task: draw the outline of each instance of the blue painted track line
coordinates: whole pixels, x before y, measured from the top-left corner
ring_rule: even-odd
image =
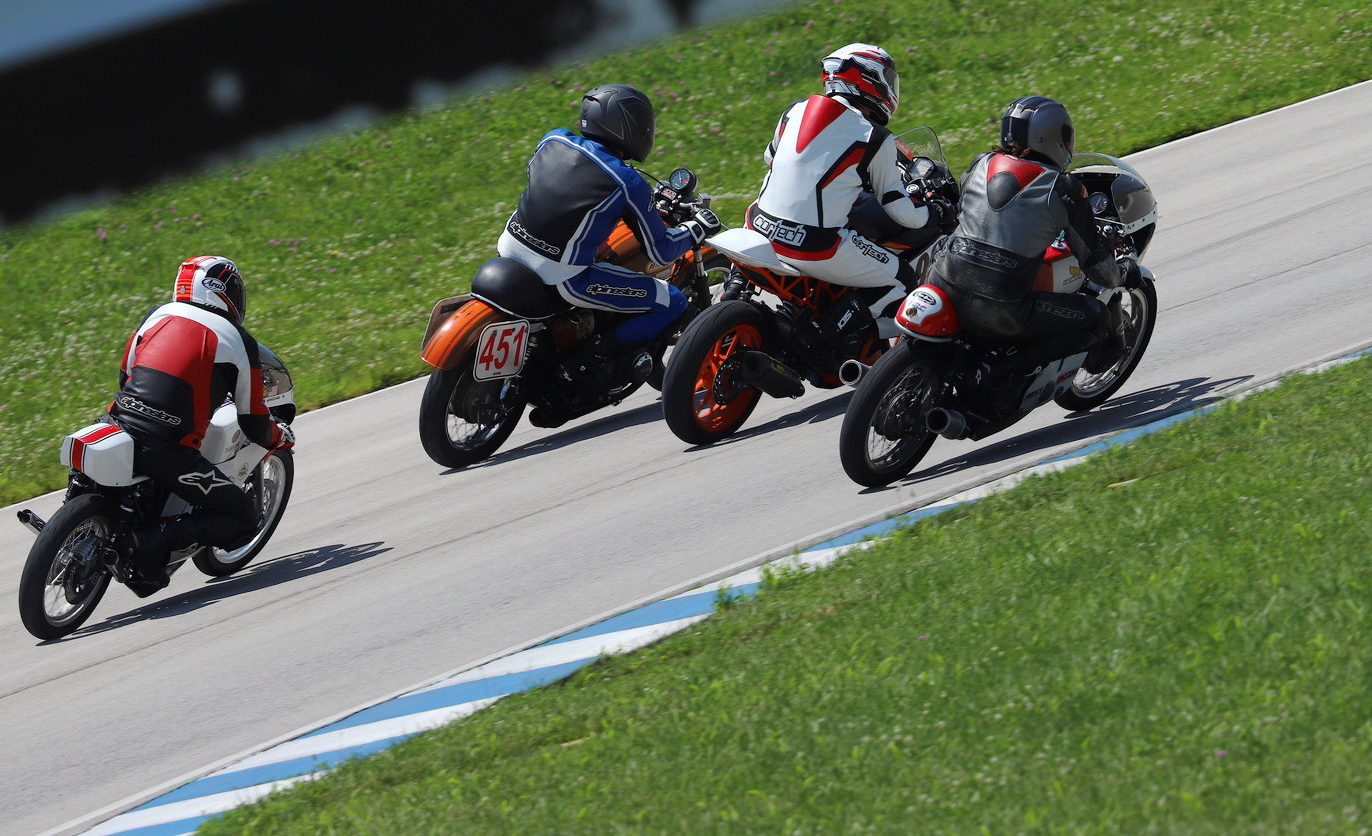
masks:
[[[258,799],[271,792],[324,774],[332,767],[349,759],[373,754],[420,732],[435,728],[484,708],[502,697],[558,681],[603,656],[627,652],[649,644],[708,617],[722,596],[733,598],[755,596],[767,567],[783,565],[817,569],[849,551],[865,548],[875,540],[937,514],[1008,489],[1032,475],[1065,469],[1104,449],[1128,443],[1218,407],[1211,404],[1115,434],[1029,468],[918,508],[835,536],[798,553],[735,573],[728,577],[634,609],[362,709],[346,717],[249,756],[79,832],[99,836],[179,836],[190,833],[209,818]],[[1372,353],[1369,347],[1304,370],[1313,372]],[[1276,385],[1279,378],[1235,397]],[[74,823],[58,830],[70,833]]]

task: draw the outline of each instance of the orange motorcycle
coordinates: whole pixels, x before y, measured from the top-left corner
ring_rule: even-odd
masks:
[[[706,241],[735,264],[718,301],[684,330],[669,359],[661,390],[664,419],[677,438],[694,445],[710,444],[737,433],[764,395],[796,398],[805,392],[805,382],[822,389],[841,386],[840,367],[849,359],[870,367],[890,346],[898,332],[892,323],[887,334],[868,309],[870,291],[802,275],[796,265],[779,258],[764,235],[749,229],[729,229]],[[912,265],[916,276],[922,281],[946,237],[940,229],[906,229],[890,219],[874,198],[855,205],[847,225]],[[925,126],[898,136],[900,160],[907,184],[957,203],[957,186],[946,165],[935,133]]]
[[[678,332],[661,335],[652,354],[652,368],[622,367],[611,361],[592,369],[576,363],[578,347],[596,333],[611,331],[629,315],[573,307],[531,270],[514,260],[497,257],[483,264],[472,278],[471,292],[441,300],[435,305],[423,340],[421,356],[433,369],[420,405],[419,430],[424,450],[436,463],[454,469],[489,458],[512,433],[527,405],[531,405],[530,421],[538,426],[552,427],[606,406],[620,403],[645,382],[657,388],[662,381],[662,354]],[[681,328],[711,303],[711,285],[722,282],[730,266],[729,259],[709,246],[697,246],[669,264],[652,264],[628,225],[621,221],[601,248],[599,259],[660,278],[681,289],[688,301]],[[689,169],[679,168],[655,190],[655,204],[667,225],[677,225],[692,217],[696,207],[709,207],[709,196],[697,194],[698,177]]]

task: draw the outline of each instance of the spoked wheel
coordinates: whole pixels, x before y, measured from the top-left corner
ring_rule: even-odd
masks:
[[[282,518],[293,486],[294,473],[293,456],[290,450],[274,452],[260,464],[249,485],[258,510],[258,526],[252,540],[237,549],[229,550],[206,547],[197,550],[192,558],[197,568],[205,574],[215,577],[227,576],[242,569],[262,551]]]
[[[504,378],[480,381],[472,373],[475,357],[474,348],[451,370],[436,369],[431,375],[421,402],[419,421],[419,433],[423,447],[432,460],[445,467],[460,468],[484,460],[494,453],[514,430],[525,407],[525,400],[516,387],[517,378]]]
[[[19,588],[19,609],[22,622],[31,635],[44,640],[58,639],[75,631],[87,620],[107,589],[111,577],[98,551],[111,541],[118,509],[114,501],[88,493],[70,499],[58,510],[37,536],[22,571]]]
[[[758,404],[761,394],[759,390],[742,382],[737,376],[743,351],[763,349],[769,324],[763,312],[742,300],[730,300],[714,305],[691,323],[674,349],[664,377],[662,396],[664,419],[674,434],[684,442],[700,445],[713,443],[737,432]]]
[[[1054,398],[1055,402],[1064,408],[1075,411],[1089,410],[1103,403],[1123,385],[1140,362],[1151,338],[1157,315],[1157,299],[1154,283],[1146,277],[1141,279],[1139,285],[1123,288],[1121,302],[1128,319],[1125,331],[1125,350],[1119,361],[1103,372],[1094,374],[1082,369],[1078,371],[1069,388]]]
[[[937,364],[916,355],[907,342],[883,355],[864,377],[847,407],[839,436],[840,459],[845,472],[854,482],[867,487],[881,486],[906,476],[930,449],[936,436],[925,427],[925,418],[940,387]]]
[[[707,276],[707,286],[710,294],[702,298],[693,298],[688,290],[688,312],[694,307],[694,315],[680,328],[683,332],[690,323],[712,304],[714,298],[719,292],[719,288],[728,276],[733,263],[719,251],[711,250],[705,256],[703,261]],[[651,388],[661,391],[667,362],[666,353],[670,353],[680,335],[669,335],[669,341],[664,356],[655,358],[654,367],[646,382]]]

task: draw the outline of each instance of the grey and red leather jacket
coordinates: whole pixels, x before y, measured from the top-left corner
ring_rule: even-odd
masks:
[[[1118,285],[1120,274],[1111,252],[1098,234],[1085,190],[1078,179],[1052,165],[992,151],[976,158],[961,179],[959,222],[950,239],[944,261],[937,272],[940,278],[955,286],[988,298],[1008,301],[1021,299],[1030,292],[1048,246],[1062,233],[1086,275],[1105,285]]]

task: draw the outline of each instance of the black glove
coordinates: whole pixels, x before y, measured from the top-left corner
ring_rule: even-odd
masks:
[[[925,204],[929,211],[931,224],[936,224],[941,233],[947,234],[952,232],[958,224],[958,206],[942,197],[935,196],[926,199]]]
[[[720,231],[722,226],[715,213],[705,207],[696,207],[692,219],[686,221],[683,225],[691,234],[695,242],[699,244],[707,237]]]
[[[1117,263],[1119,267],[1122,286],[1128,285],[1137,286],[1141,276],[1141,270],[1137,261],[1133,257],[1125,256],[1117,258]]]

